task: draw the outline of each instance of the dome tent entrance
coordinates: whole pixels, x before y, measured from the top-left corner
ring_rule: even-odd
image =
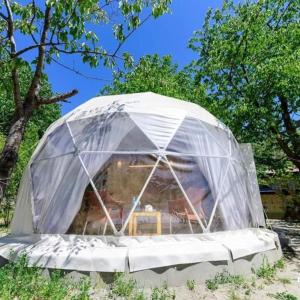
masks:
[[[156,211],[162,227],[160,233],[194,233],[245,228],[264,224],[260,200],[252,190],[250,175],[240,148],[229,129],[209,113],[197,105],[150,93],[143,93],[131,95],[109,96],[95,98],[79,107],[55,123],[49,128],[30,161],[21,189],[28,189],[28,199],[19,199],[12,229],[16,232],[27,230],[31,233],[67,233],[79,212],[88,185],[98,204],[106,234],[123,235],[129,234],[129,225],[134,214],[145,209]],[[24,203],[31,207],[32,228],[25,228],[20,222],[18,214]],[[137,219],[135,227],[154,227],[156,221],[146,215]],[[100,175],[108,177],[104,183],[97,184]],[[112,213],[117,211],[120,216],[113,220]]]
[[[264,251],[270,262],[281,256],[277,235],[263,228],[265,224],[252,153],[250,145],[239,145],[228,128],[200,106],[187,102],[151,93],[96,97],[80,106],[51,125],[37,147],[24,173],[18,194],[15,212],[11,228],[11,235],[0,239],[0,256],[9,259],[11,250],[28,253],[31,265],[37,264],[47,268],[58,268],[70,270],[109,272],[124,271],[134,272],[177,265],[186,265],[181,277],[184,283],[194,274],[214,274],[243,258]],[[154,282],[169,280],[169,272],[182,272],[176,269],[165,270],[160,277],[161,269],[150,279]],[[252,262],[247,265],[249,272],[253,266]],[[258,258],[252,258],[257,266]],[[211,270],[203,272],[208,265]],[[238,265],[235,271],[243,270]],[[148,281],[150,273],[145,273]],[[187,264],[198,264],[193,267]]]

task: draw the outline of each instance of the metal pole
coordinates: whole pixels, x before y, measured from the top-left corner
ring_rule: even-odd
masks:
[[[89,179],[91,185],[102,208],[113,230],[114,234],[117,234],[117,231],[107,210],[100,195],[99,194],[95,185],[84,163],[81,157],[79,151],[77,155],[77,156],[86,174]],[[71,129],[67,121],[66,124],[68,128],[70,134],[75,148],[77,149],[76,143]]]
[[[159,156],[155,164],[146,181],[140,193],[127,218],[120,232],[123,235],[126,228],[131,216],[136,208],[137,204],[139,203],[142,196],[146,188],[147,187],[150,180],[158,165],[161,159],[161,157]]]
[[[166,161],[167,161],[172,174],[181,190],[189,205],[192,211],[196,217],[204,233],[206,230],[198,214],[192,204],[189,198],[181,184],[178,178],[169,161],[167,157],[165,157]]]

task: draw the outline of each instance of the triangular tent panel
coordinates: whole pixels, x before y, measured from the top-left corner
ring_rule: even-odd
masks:
[[[145,119],[145,115],[140,113],[131,113],[130,116],[134,121],[149,138],[154,142],[157,147],[161,149],[165,149],[168,145],[181,123],[185,116],[184,111],[180,111],[170,117],[166,117],[166,115],[156,114],[149,114]],[[163,131],[160,129],[163,128]]]
[[[250,208],[250,197],[247,180],[247,176],[244,169],[233,162],[229,162],[228,166],[225,170],[224,176],[218,191],[215,204],[218,208],[223,221],[224,226],[224,230],[253,227],[253,221]]]
[[[224,158],[211,157],[181,156],[168,156],[169,162],[185,192],[196,211],[206,228],[212,213],[216,197],[222,178],[225,174],[224,173],[228,160]]]
[[[45,141],[42,146],[39,150],[35,155],[35,161],[42,160],[50,158],[55,158],[60,156],[69,154],[75,152],[75,147],[70,134],[67,124],[64,123],[58,127],[46,137]]]
[[[77,200],[82,198],[86,186],[89,180],[76,155],[71,154],[69,155],[46,160],[31,164],[31,177],[33,196],[32,203],[34,232],[39,233],[57,233],[66,232],[69,227],[74,216],[79,209],[81,203]]]
[[[68,123],[72,135],[74,139],[74,142],[79,151],[98,151],[96,152],[105,151],[147,151],[156,150],[155,146],[136,124],[132,121],[126,112],[117,112],[110,115],[100,115],[73,121]]]
[[[211,132],[208,130],[207,126],[198,120],[194,118],[186,117],[180,125],[171,141],[170,142],[167,148],[167,151],[186,154],[186,155],[190,154],[202,156],[219,156],[223,157],[229,155],[228,148],[228,138],[226,141],[227,145],[218,141],[221,137],[223,140],[224,130],[219,131],[215,129]]]

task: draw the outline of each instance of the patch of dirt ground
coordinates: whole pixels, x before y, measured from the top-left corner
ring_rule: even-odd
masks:
[[[213,300],[262,300],[266,299],[289,300],[300,300],[300,260],[296,258],[288,260],[284,258],[284,267],[279,267],[269,279],[267,269],[266,274],[261,278],[254,274],[252,277],[242,278],[233,282],[224,284],[224,283],[217,284],[217,287],[210,286],[210,290],[207,284],[198,284],[192,283],[179,287],[164,287],[156,289],[144,289],[142,290],[136,289],[126,297],[121,297],[112,292],[114,289],[118,291],[126,289],[126,284],[121,283],[120,286],[113,285],[111,289],[102,289],[92,292],[91,299],[107,299],[154,300],[169,300],[173,299],[180,300],[198,300],[202,299]]]
[[[195,290],[191,291],[186,287],[173,288],[177,299],[210,299],[221,300],[228,299],[235,300],[242,299],[257,300],[268,299],[291,300],[300,299],[300,260],[295,258],[294,259],[285,261],[285,266],[282,270],[278,270],[274,278],[269,280],[255,277],[245,279],[245,282],[239,285],[231,284],[222,284],[214,291],[208,290],[205,284],[197,285],[195,286]]]

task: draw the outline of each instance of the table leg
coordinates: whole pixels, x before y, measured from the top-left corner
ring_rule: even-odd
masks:
[[[157,217],[157,234],[160,235],[161,235],[161,214],[160,213],[156,215]]]
[[[133,234],[132,230],[133,228],[132,229],[133,225],[133,216],[131,216],[129,222],[129,236],[132,236]]]
[[[137,234],[137,216],[134,216],[133,221],[133,235],[136,236]]]

